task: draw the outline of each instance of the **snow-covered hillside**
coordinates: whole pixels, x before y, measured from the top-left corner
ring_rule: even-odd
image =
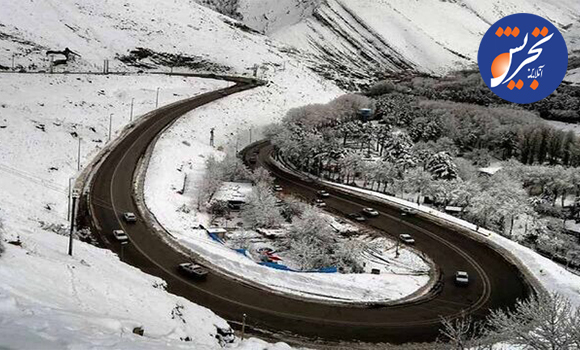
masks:
[[[430,0],[410,1],[378,0],[238,0],[237,11],[245,24],[311,55],[311,65],[328,74],[331,68],[338,70],[340,75],[357,78],[380,70],[395,71],[411,69],[435,73],[442,73],[451,69],[457,69],[477,63],[477,52],[481,38],[492,23],[509,14],[525,12],[537,14],[551,20],[565,35],[570,50],[580,47],[580,21],[580,2],[573,0],[511,0],[489,1],[467,0],[452,1]],[[204,0],[204,2],[219,2],[222,0]]]
[[[80,163],[83,167],[108,140],[109,122],[112,121],[112,135],[129,121],[133,98],[135,117],[155,108],[157,87],[161,105],[209,90],[226,86],[225,82],[156,75],[105,76],[85,75],[10,74],[0,75],[0,218],[4,223],[3,235],[7,241],[21,241],[21,247],[3,242],[6,251],[0,258],[0,348],[58,348],[174,348],[185,347],[199,349],[219,347],[214,324],[226,328],[227,323],[209,311],[163,291],[160,281],[125,265],[113,254],[80,242],[76,243],[75,257],[66,256],[67,206],[68,179],[77,175],[78,138],[82,138]],[[82,56],[72,63],[56,67],[56,71],[100,70],[104,59],[110,59],[110,71],[139,68],[125,65],[145,63],[167,71],[171,65],[182,69],[209,70],[238,74],[250,73],[255,65],[261,66],[259,74],[271,80],[270,87],[246,94],[227,111],[218,109],[226,115],[261,113],[268,118],[276,118],[292,105],[298,105],[335,97],[341,91],[280,50],[267,37],[240,29],[232,20],[187,0],[165,1],[137,0],[128,2],[56,0],[38,1],[4,1],[0,2],[0,70],[11,70],[13,57],[16,69],[31,71],[49,70],[45,50],[63,50],[66,46]],[[238,345],[243,349],[284,348],[284,345],[269,345],[253,340]],[[130,51],[140,47],[151,56],[147,57],[128,56]],[[145,337],[134,336],[130,331],[139,324],[145,327]],[[274,110],[269,109],[268,98],[278,107]],[[182,342],[187,336],[194,342]],[[126,55],[124,60],[114,59]]]

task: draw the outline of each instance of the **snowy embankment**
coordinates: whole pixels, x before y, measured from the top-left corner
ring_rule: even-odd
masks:
[[[0,218],[4,225],[2,235],[6,241],[20,242],[20,246],[4,242],[5,251],[0,257],[0,348],[27,349],[97,348],[102,349],[214,349],[218,347],[217,328],[229,329],[227,323],[209,310],[164,291],[164,282],[121,262],[115,254],[78,241],[74,241],[74,257],[67,256],[67,188],[69,179],[77,174],[78,139],[81,138],[81,167],[107,142],[110,117],[112,113],[112,137],[130,120],[130,101],[134,98],[134,116],[155,108],[156,87],[161,86],[159,101],[161,105],[229,85],[225,82],[190,78],[155,76],[112,76],[3,74],[0,89],[0,199]],[[262,348],[261,343],[253,340],[238,345],[248,348]],[[144,327],[144,337],[131,333],[135,327]]]
[[[199,212],[196,203],[198,188],[205,170],[205,160],[212,155],[220,159],[224,154],[217,148],[236,147],[240,150],[250,142],[250,132],[254,141],[260,138],[260,132],[263,126],[279,120],[290,108],[317,102],[326,102],[341,93],[335,86],[322,82],[308,70],[288,65],[285,70],[277,70],[270,77],[271,85],[231,96],[195,110],[170,127],[158,141],[154,149],[146,176],[145,189],[145,200],[148,207],[163,227],[179,240],[181,244],[201,255],[213,264],[229,272],[271,290],[303,297],[346,302],[367,302],[390,301],[406,297],[416,292],[429,282],[429,276],[400,275],[395,273],[347,275],[343,274],[309,274],[280,271],[258,265],[253,261],[220,244],[213,241],[203,232],[195,229],[201,224],[208,225],[209,216]],[[419,263],[413,253],[404,254],[408,266]],[[215,127],[215,149],[209,145],[210,130]],[[178,193],[186,182],[184,195]]]
[[[570,299],[575,305],[580,306],[580,276],[573,274],[560,265],[538,254],[532,250],[506,238],[494,232],[481,228],[480,227],[477,231],[482,237],[502,247],[508,251],[519,261],[519,265],[527,270],[547,291],[556,292]],[[451,223],[476,232],[477,227],[473,224],[445,213],[440,212],[428,206],[421,205],[398,198],[373,191],[327,181],[323,181],[328,185],[338,187],[342,189],[366,195],[373,198],[377,198],[404,206],[413,208]]]

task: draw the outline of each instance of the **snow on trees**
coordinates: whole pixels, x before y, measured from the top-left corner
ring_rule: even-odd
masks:
[[[440,179],[451,180],[457,178],[458,174],[457,167],[453,160],[449,154],[445,152],[440,152],[435,154],[427,161],[426,168],[434,177]]]
[[[302,270],[310,270],[333,266],[341,268],[346,272],[352,272],[357,273],[363,271],[363,267],[359,263],[364,243],[361,241],[350,241],[338,240],[329,224],[323,219],[318,211],[312,207],[308,207],[302,212],[301,216],[295,219],[283,243]]]
[[[242,217],[247,225],[253,228],[272,228],[279,227],[284,221],[282,216],[276,205],[276,198],[272,193],[270,185],[266,183],[259,183],[254,186],[251,194],[248,196],[247,201],[242,210]]]
[[[538,295],[533,295],[528,299],[517,303],[514,311],[494,310],[488,322],[491,328],[503,338],[506,343],[522,349],[533,349],[576,350],[580,349],[580,310],[574,308],[569,300],[559,295],[542,293]]]

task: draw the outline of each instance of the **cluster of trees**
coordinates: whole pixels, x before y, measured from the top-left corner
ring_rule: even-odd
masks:
[[[445,77],[433,77],[420,74],[416,75],[400,77],[396,83],[387,80],[379,82],[369,89],[368,96],[379,96],[387,94],[398,93],[420,97],[432,100],[444,100],[484,106],[497,105],[510,105],[510,103],[496,96],[484,83],[478,71],[469,70],[456,72]],[[575,123],[580,122],[580,87],[564,83],[552,94],[543,100],[523,106],[525,109],[536,112],[543,118]],[[578,57],[574,57],[577,63]]]
[[[407,131],[413,142],[435,142],[444,137],[454,142],[451,148],[460,153],[467,153],[479,150],[486,150],[493,156],[503,159],[517,158],[525,164],[542,164],[548,162],[549,164],[580,165],[580,142],[573,132],[561,131],[547,125],[532,112],[510,106],[496,107],[487,107],[447,101],[433,101],[423,97],[399,93],[392,93],[378,97],[376,104],[377,117],[390,124],[403,128]]]
[[[576,350],[580,349],[580,310],[574,307],[568,299],[556,294],[546,294],[542,293],[524,301],[519,301],[513,310],[495,310],[488,319],[483,322],[472,322],[469,316],[453,320],[443,320],[442,338],[439,343],[447,349],[464,350],[491,350],[497,342],[525,350]]]
[[[507,106],[493,108],[446,101],[431,101],[419,96],[398,92],[388,84],[389,93],[379,97],[374,107],[380,121],[362,122],[355,111],[361,104],[350,104],[347,111],[335,111],[339,117],[318,112],[320,107],[303,109],[289,113],[280,125],[271,129],[270,138],[283,158],[297,168],[328,179],[396,195],[416,195],[416,201],[427,196],[437,207],[456,205],[464,208],[463,216],[476,224],[501,233],[562,261],[570,261],[567,251],[578,251],[579,243],[565,233],[562,219],[574,216],[563,209],[564,200],[569,192],[580,196],[578,175],[580,162],[580,142],[574,134],[558,131],[546,125],[531,112]],[[506,160],[504,170],[489,178],[480,176],[476,167],[487,167],[495,157]],[[526,227],[514,232],[517,221],[527,221]],[[562,202],[556,205],[558,197]]]
[[[294,219],[287,236],[283,240],[282,244],[288,251],[293,260],[299,263],[301,269],[306,270],[318,269],[333,266],[339,267],[343,272],[350,273],[359,273],[363,272],[363,267],[360,263],[361,256],[364,245],[362,241],[356,240],[348,240],[338,237],[333,231],[329,224],[324,220],[316,209],[309,207],[304,210]]]
[[[279,242],[281,248],[286,249],[289,255],[299,264],[301,269],[308,270],[334,266],[339,267],[344,273],[360,273],[364,271],[360,261],[360,256],[365,244],[361,241],[355,240],[348,240],[338,237],[319,211],[312,206],[296,199],[291,198],[278,205],[278,199],[274,194],[272,188],[274,180],[268,171],[260,167],[251,172],[240,159],[228,153],[223,159],[219,161],[212,157],[206,161],[206,172],[198,193],[198,205],[205,204],[211,201],[210,211],[215,216],[229,216],[229,209],[226,203],[210,200],[213,193],[218,190],[224,181],[240,181],[253,183],[253,189],[241,211],[241,215],[247,225],[253,229],[262,228],[280,228],[284,223],[289,223],[287,236]],[[237,238],[239,244],[246,248],[249,244],[249,235],[245,234]]]

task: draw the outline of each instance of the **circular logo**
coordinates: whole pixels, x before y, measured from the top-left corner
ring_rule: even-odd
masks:
[[[538,101],[548,96],[560,85],[566,74],[568,62],[568,52],[564,38],[555,26],[547,20],[539,16],[525,13],[521,13],[504,17],[492,25],[488,30],[481,41],[478,53],[478,64],[482,78],[489,88],[498,96],[505,100],[516,103],[525,104]]]

